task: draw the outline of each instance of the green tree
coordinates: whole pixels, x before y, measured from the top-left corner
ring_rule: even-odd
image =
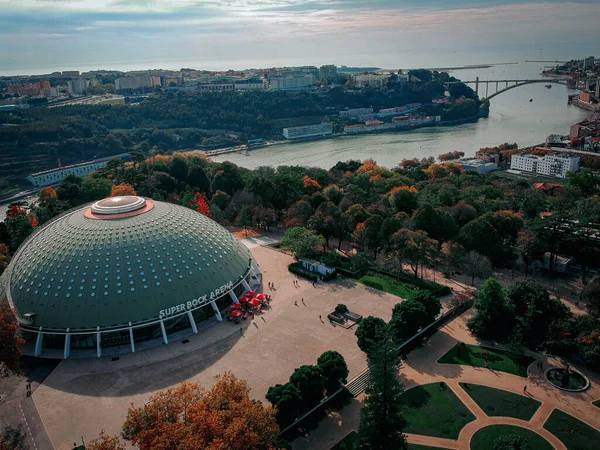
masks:
[[[429,291],[425,290],[417,290],[411,294],[408,298],[417,301],[423,305],[427,313],[427,317],[426,322],[429,323],[433,322],[440,312],[442,307],[439,298],[434,295]]]
[[[237,220],[237,224],[243,228],[247,237],[248,234],[248,227],[252,227],[253,216],[253,212],[251,207],[244,205],[240,211]]]
[[[373,251],[375,259],[379,250],[382,247],[383,243],[381,239],[381,231],[383,223],[383,219],[378,215],[373,215],[364,222],[364,230],[363,230],[365,242],[369,249]]]
[[[512,332],[514,325],[514,312],[508,303],[504,290],[497,280],[491,278],[485,282],[483,287],[477,292],[475,301],[473,306],[476,311],[476,315],[468,321],[467,326],[472,333],[481,338],[501,341],[505,341]]]
[[[323,399],[323,393],[325,388],[325,384],[323,374],[321,368],[317,366],[303,365],[295,370],[290,377],[290,382],[300,390],[302,397],[303,412],[313,407]]]
[[[455,220],[451,214],[443,210],[435,209],[430,205],[426,204],[416,212],[413,218],[414,226],[416,229],[425,231],[430,237],[439,241],[449,239],[455,236],[459,230]]]
[[[302,395],[300,391],[295,385],[290,382],[283,384],[277,384],[269,388],[265,397],[276,409],[276,416],[278,424],[282,428],[292,423],[298,417],[302,403]]]
[[[291,251],[297,259],[308,257],[313,257],[316,253],[316,249],[324,245],[325,241],[323,237],[317,234],[313,231],[302,227],[295,227],[287,229],[281,240],[281,246]]]
[[[500,238],[495,228],[483,216],[466,224],[461,230],[459,234],[458,241],[468,250],[473,250],[488,257],[494,253],[498,248],[500,243]]]
[[[401,343],[418,332],[420,328],[429,323],[428,320],[428,312],[425,306],[415,298],[408,298],[408,299],[395,305],[393,309],[392,318],[389,324],[390,329],[397,344]]]
[[[355,332],[357,339],[357,343],[360,349],[368,355],[379,345],[384,336],[387,325],[380,317],[368,316],[360,321]]]
[[[404,228],[393,234],[391,244],[394,251],[401,255],[401,258],[408,263],[413,271],[415,278],[417,278],[419,267],[422,266],[436,254],[437,246],[437,241],[429,238],[426,232],[420,230],[414,231]]]
[[[402,407],[401,396],[403,391],[398,376],[401,364],[392,342],[386,335],[382,341],[373,351],[369,359],[369,379],[366,390],[367,397],[360,413],[359,440],[361,450],[373,450],[406,449],[406,439],[402,431],[406,427],[406,422],[402,414]]]
[[[33,232],[33,228],[32,224],[24,212],[21,214],[16,214],[12,217],[8,219],[6,223],[10,241],[10,249],[14,252],[29,235]]]
[[[84,178],[81,185],[82,195],[83,201],[88,202],[99,200],[106,198],[110,196],[113,185],[110,180],[105,178],[91,177],[88,176]]]
[[[321,354],[317,361],[317,365],[322,371],[323,376],[325,380],[325,387],[329,396],[341,387],[341,383],[346,383],[349,372],[347,365],[342,355],[336,351],[329,350]]]
[[[83,194],[83,179],[74,175],[67,175],[56,188],[56,192],[58,200],[64,201],[72,207],[78,206],[85,201]]]
[[[581,298],[587,303],[590,310],[590,313],[596,317],[600,317],[600,276],[596,275],[588,284],[584,289],[582,293]]]
[[[529,346],[534,347],[543,342],[547,339],[551,325],[569,318],[571,314],[569,310],[563,303],[558,300],[551,298],[546,288],[542,285],[527,278],[521,278],[507,288],[506,294],[509,306],[514,312],[516,319],[516,324],[525,344]]]

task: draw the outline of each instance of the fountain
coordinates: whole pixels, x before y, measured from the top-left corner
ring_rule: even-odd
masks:
[[[588,389],[590,382],[587,377],[579,372],[575,371],[567,364],[566,368],[550,368],[546,370],[545,375],[548,382],[559,389],[571,392],[580,392]]]

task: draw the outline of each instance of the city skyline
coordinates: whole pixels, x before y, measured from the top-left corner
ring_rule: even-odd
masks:
[[[568,3],[527,1],[477,2],[470,0],[442,2],[436,0],[395,2],[390,0],[352,1],[319,0],[313,1],[281,0],[263,0],[251,3],[236,0],[205,2],[181,0],[170,1],[118,0],[52,0],[11,2],[0,0],[3,47],[0,51],[0,73],[10,75],[65,69],[91,70],[96,68],[130,70],[146,68],[176,69],[185,65],[209,69],[242,69],[251,67],[296,64],[303,59],[309,64],[388,65],[393,57],[401,60],[392,66],[414,67],[462,63],[466,64],[498,62],[498,58],[525,55],[542,59],[564,58],[576,49],[583,53],[591,51],[591,42],[598,39],[596,20],[600,13],[600,6],[591,0]]]

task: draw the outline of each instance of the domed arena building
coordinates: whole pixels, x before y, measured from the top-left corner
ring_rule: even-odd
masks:
[[[103,352],[128,351],[168,342],[170,334],[198,333],[197,323],[213,317],[222,321],[221,311],[244,292],[257,288],[261,281],[261,273],[248,248],[224,228],[209,218],[185,207],[135,196],[124,196],[105,199],[65,213],[36,230],[20,247],[0,280],[0,301],[7,300],[15,310],[26,341],[36,356],[58,357],[81,356],[101,356]]]

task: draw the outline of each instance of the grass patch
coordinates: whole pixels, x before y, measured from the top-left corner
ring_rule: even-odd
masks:
[[[405,299],[414,292],[413,286],[408,286],[404,283],[392,280],[391,278],[383,277],[370,274],[361,277],[357,281],[365,285],[397,296]]]
[[[516,358],[503,350],[464,344],[459,342],[436,362],[442,364],[451,364],[468,365],[476,367],[485,367],[487,359],[489,369],[509,373],[523,377],[527,377],[527,368],[535,359],[525,355],[521,355]]]
[[[519,436],[527,440],[532,450],[553,450],[553,446],[541,436],[534,432],[524,428],[507,425],[493,425],[481,429],[476,432],[471,439],[470,448],[472,450],[491,450],[494,448],[493,444],[494,440],[503,435],[514,435]]]
[[[600,408],[600,399],[598,400],[597,400],[591,403],[595,406],[599,408]]]
[[[464,425],[476,419],[472,414],[446,384],[442,382],[429,384],[415,387],[407,391],[400,397],[405,409],[404,417],[407,421],[406,433],[410,433],[456,440]]]
[[[568,450],[591,450],[600,448],[600,432],[570,415],[559,410],[555,409],[546,422],[543,427],[558,438],[565,445]]]
[[[540,406],[541,402],[522,395],[515,394],[507,391],[469,383],[465,387],[465,383],[458,383],[466,392],[488,416],[497,416],[510,417],[527,421],[531,419]]]
[[[444,448],[436,447],[426,446],[415,444],[410,444],[410,442],[407,446],[408,450],[449,450]]]

